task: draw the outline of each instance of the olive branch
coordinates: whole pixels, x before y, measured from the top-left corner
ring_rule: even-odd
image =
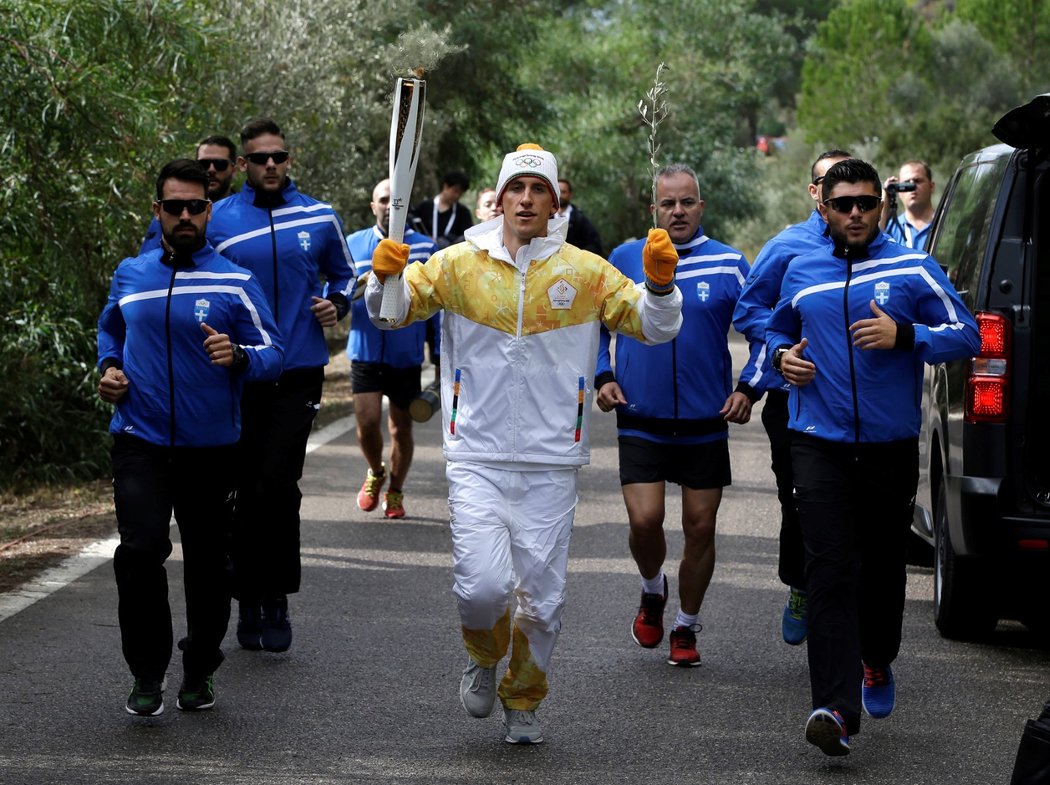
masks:
[[[658,164],[657,155],[660,149],[660,145],[657,140],[657,129],[669,113],[669,106],[665,97],[669,91],[666,85],[661,79],[663,71],[668,68],[662,61],[657,68],[653,86],[647,92],[645,98],[639,101],[637,108],[643,123],[649,128],[648,145],[652,195],[652,204],[656,204],[656,185],[655,181]],[[653,225],[657,226],[656,212],[653,212]]]

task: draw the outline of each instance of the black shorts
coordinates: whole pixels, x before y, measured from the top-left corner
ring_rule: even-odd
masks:
[[[353,394],[378,392],[387,397],[394,406],[407,410],[412,400],[421,390],[421,367],[396,368],[386,364],[354,361],[351,364],[351,384]]]
[[[731,484],[731,469],[727,438],[699,444],[666,444],[629,436],[620,436],[619,441],[619,467],[621,485],[667,481],[695,490],[721,488]]]

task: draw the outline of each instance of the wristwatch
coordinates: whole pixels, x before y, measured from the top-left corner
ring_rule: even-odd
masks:
[[[774,351],[771,362],[772,367],[778,372],[782,372],[781,366],[782,358],[790,349],[782,347]]]

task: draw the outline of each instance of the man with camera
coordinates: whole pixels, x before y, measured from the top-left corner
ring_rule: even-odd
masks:
[[[924,250],[934,214],[932,196],[935,185],[930,167],[922,160],[910,160],[901,165],[898,177],[890,176],[884,184],[887,197],[883,204],[880,226],[894,241],[907,247]],[[903,216],[897,216],[897,194],[905,208]]]

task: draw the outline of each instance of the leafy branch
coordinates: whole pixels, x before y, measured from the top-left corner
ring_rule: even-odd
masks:
[[[657,140],[657,129],[669,113],[669,106],[665,97],[669,91],[667,86],[661,79],[663,71],[667,69],[666,63],[661,62],[657,68],[653,86],[647,92],[645,98],[638,102],[638,111],[644,124],[649,128],[648,147],[652,196],[652,204],[656,204],[655,183],[656,173],[659,167],[657,156],[660,149],[660,145]],[[657,224],[655,211],[653,216],[654,228]]]

